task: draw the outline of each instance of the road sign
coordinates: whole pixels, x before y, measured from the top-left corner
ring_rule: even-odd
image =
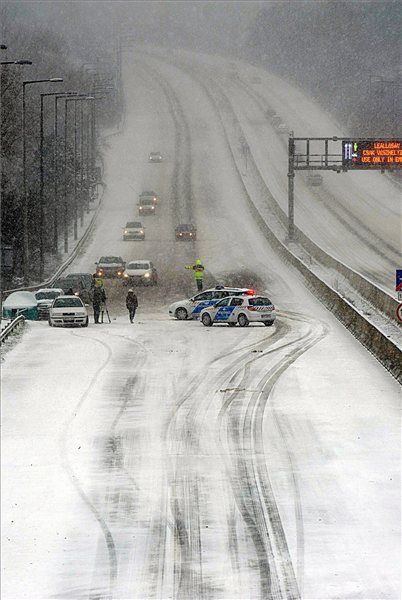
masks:
[[[402,269],[396,269],[396,284],[395,289],[397,292],[402,291]]]
[[[362,140],[342,140],[342,166],[348,169],[389,169],[402,167],[402,140]]]
[[[398,305],[396,313],[397,313],[397,317],[398,321],[402,323],[402,303]]]

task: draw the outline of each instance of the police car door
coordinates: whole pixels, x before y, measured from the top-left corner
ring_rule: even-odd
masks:
[[[236,322],[238,314],[241,311],[239,310],[244,304],[244,298],[235,297],[231,299],[230,304],[230,308],[232,309],[228,318],[229,322]]]
[[[214,307],[214,309],[218,309],[216,311],[214,316],[212,315],[214,321],[219,322],[226,322],[235,308],[234,306],[230,306],[231,298],[225,298],[217,303]]]
[[[213,291],[207,291],[201,293],[197,295],[193,298],[194,307],[192,307],[191,312],[193,317],[199,318],[200,312],[205,308],[213,304],[214,304],[215,300],[213,300]]]

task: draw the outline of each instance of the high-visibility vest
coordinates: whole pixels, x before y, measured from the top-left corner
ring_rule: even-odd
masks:
[[[190,269],[194,271],[196,280],[201,280],[203,279],[204,271],[204,266],[202,265],[189,265],[185,266],[186,269]]]

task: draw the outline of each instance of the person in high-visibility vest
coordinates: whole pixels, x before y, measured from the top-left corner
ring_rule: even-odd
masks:
[[[193,270],[197,286],[197,291],[202,291],[203,287],[204,265],[203,267],[201,260],[197,258],[194,265],[186,265],[185,268]]]

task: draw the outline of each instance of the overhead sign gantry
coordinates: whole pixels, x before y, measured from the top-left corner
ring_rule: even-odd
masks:
[[[288,159],[289,163],[288,178],[288,237],[291,242],[294,238],[294,183],[295,171],[300,170],[308,171],[319,170],[328,170],[340,173],[350,170],[370,170],[391,171],[402,167],[402,140],[385,138],[340,138],[336,136],[324,138],[295,137],[291,134],[288,144]]]

